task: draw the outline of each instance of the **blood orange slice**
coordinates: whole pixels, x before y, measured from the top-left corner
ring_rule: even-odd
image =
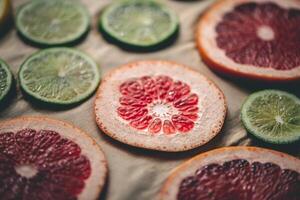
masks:
[[[52,200],[76,200],[97,199],[105,181],[107,170],[105,158],[103,153],[95,141],[82,131],[75,127],[64,122],[41,117],[27,117],[25,118],[19,118],[0,123],[0,199],[12,199],[35,200],[45,199]]]
[[[291,156],[275,151],[261,148],[251,147],[226,147],[201,154],[192,159],[175,169],[165,183],[159,194],[159,200],[213,200],[265,200],[269,199],[276,200],[281,200],[285,199],[294,200],[299,200],[300,182],[300,160]]]
[[[140,61],[123,66],[109,73],[103,81],[98,91],[95,103],[95,108],[96,120],[100,128],[108,135],[124,143],[138,147],[163,151],[184,151],[197,147],[206,143],[214,137],[220,130],[223,124],[226,112],[226,106],[224,96],[218,87],[205,77],[197,72],[179,64],[165,61]]]
[[[300,52],[299,48],[300,42],[299,36],[300,32],[300,3],[296,0],[288,0],[284,1],[278,0],[225,0],[217,3],[211,7],[201,19],[197,28],[196,40],[200,53],[207,64],[213,69],[222,73],[245,78],[273,81],[288,81],[300,79]]]

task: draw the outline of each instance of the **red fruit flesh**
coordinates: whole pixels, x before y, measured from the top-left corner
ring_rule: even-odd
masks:
[[[295,171],[287,169],[281,169],[278,165],[271,163],[266,163],[254,162],[250,164],[248,161],[239,159],[226,162],[222,165],[216,164],[211,164],[198,169],[194,175],[186,178],[181,181],[179,191],[177,195],[177,199],[182,200],[248,200],[295,200],[299,199],[300,193],[300,174]]]
[[[153,76],[155,77],[146,76],[144,77],[138,78],[124,82],[119,88],[122,95],[119,101],[120,105],[117,111],[120,117],[129,122],[130,125],[135,128],[141,130],[147,129],[150,133],[155,134],[161,131],[166,134],[173,134],[177,130],[180,132],[188,132],[193,129],[195,120],[197,119],[198,106],[198,96],[190,92],[190,87],[186,84],[180,81],[173,81],[169,76]]]
[[[4,199],[8,200],[12,199],[35,200],[41,199],[50,200],[69,200],[77,199],[77,195],[81,193],[85,185],[84,181],[91,175],[91,167],[90,162],[85,156],[81,155],[81,150],[79,146],[70,140],[63,138],[56,132],[48,130],[37,131],[32,129],[24,129],[15,133],[11,132],[0,134],[0,199]]]
[[[235,7],[234,10],[224,15],[222,21],[218,23],[216,27],[217,37],[216,39],[218,47],[224,50],[227,56],[236,62],[236,63],[252,65],[258,67],[270,67],[279,70],[289,70],[299,66],[300,64],[300,10],[295,8],[285,9],[274,3],[251,3],[242,4]]]

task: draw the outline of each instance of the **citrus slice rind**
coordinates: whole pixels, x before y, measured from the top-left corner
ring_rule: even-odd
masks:
[[[281,1],[275,0],[238,0],[236,1],[230,0],[216,2],[201,18],[198,24],[196,34],[196,41],[200,55],[205,63],[213,70],[222,74],[240,78],[256,80],[279,82],[300,80],[300,67],[298,63],[297,48],[298,41],[296,33],[300,31],[299,27],[300,19],[298,15],[300,12],[300,6],[298,2],[294,0]],[[296,34],[290,34],[291,32]],[[280,13],[277,17],[278,12]]]
[[[38,52],[29,57],[21,66],[19,73],[19,77],[21,88],[28,94],[36,99],[46,103],[50,103],[58,105],[70,105],[78,103],[89,97],[96,89],[100,81],[100,73],[97,65],[91,58],[80,51],[68,48],[49,48]]]
[[[33,200],[46,198],[51,200],[60,199],[73,199],[84,200],[88,199],[95,200],[99,198],[99,195],[105,184],[108,169],[105,156],[98,144],[85,132],[70,124],[62,121],[39,116],[40,117],[22,117],[0,122],[0,161],[1,159],[0,177],[1,189],[5,189],[0,196],[4,198],[9,197],[13,199],[27,199]]]
[[[158,195],[158,200],[194,199],[195,196],[202,200],[207,199],[221,199],[225,197],[232,200],[232,197],[239,199],[265,199],[266,196],[271,196],[275,199],[297,199],[299,180],[300,166],[300,162],[298,158],[277,151],[255,147],[225,147],[203,153],[187,161],[173,170],[163,185]],[[228,173],[223,173],[219,174],[225,164]],[[232,161],[242,161],[238,165],[234,166]],[[240,193],[237,187],[244,186]],[[282,188],[283,181],[286,187]],[[183,190],[188,187],[189,191]],[[276,198],[278,194],[283,195]],[[223,186],[224,191],[220,190]],[[227,188],[223,183],[227,184]],[[234,187],[230,187],[232,183]],[[211,181],[210,177],[214,178]],[[246,197],[242,195],[247,195]]]
[[[0,59],[0,104],[3,101],[8,94],[12,86],[13,77],[11,72],[8,67],[8,66],[4,61]]]
[[[241,118],[244,125],[247,130],[253,135],[262,140],[266,142],[277,144],[286,144],[294,142],[300,140],[300,100],[295,96],[286,92],[275,90],[263,90],[250,95],[245,102],[242,107],[241,114]]]
[[[21,7],[17,14],[16,19],[16,25],[19,32],[27,39],[37,44],[45,45],[50,46],[56,46],[71,43],[79,39],[88,31],[90,24],[90,18],[87,9],[81,4],[77,1],[72,1],[68,0],[64,1],[58,0],[41,0],[39,1],[32,1],[28,3]]]
[[[135,0],[127,0],[121,1],[112,4],[105,9],[100,17],[99,21],[99,25],[102,30],[109,36],[121,43],[135,47],[139,47],[143,48],[152,47],[163,43],[172,37],[176,32],[178,28],[178,20],[176,14],[171,10],[165,6],[159,3],[152,0],[139,1]]]
[[[97,92],[95,103],[95,115],[98,126],[107,135],[123,143],[142,148],[172,152],[176,152],[189,150],[198,147],[207,143],[219,133],[223,125],[227,109],[225,98],[221,90],[212,82],[198,72],[180,64],[166,61],[141,61],[130,63],[120,67],[108,74],[103,80]]]

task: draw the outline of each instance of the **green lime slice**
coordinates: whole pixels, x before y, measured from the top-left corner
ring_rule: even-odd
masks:
[[[0,103],[3,102],[3,101],[8,94],[12,85],[12,75],[7,64],[2,60],[0,58]]]
[[[19,73],[19,77],[21,88],[29,95],[43,102],[64,105],[75,104],[89,97],[94,92],[100,81],[100,73],[97,65],[91,58],[79,51],[68,48],[50,48],[38,52],[29,57],[21,66]]]
[[[300,139],[300,100],[295,96],[286,92],[275,90],[264,90],[252,94],[247,99],[242,107],[241,115],[242,121],[247,130],[252,134],[257,137],[267,142],[277,144],[285,144],[294,142]]]
[[[178,28],[178,21],[177,17],[174,12],[173,12],[165,6],[161,4],[151,0],[129,0],[125,1],[120,1],[112,4],[106,8],[101,16],[99,21],[101,29],[110,36],[118,41],[129,45],[141,47],[147,47],[157,45],[167,40],[174,34],[175,34]]]
[[[26,38],[36,43],[46,45],[60,45],[72,42],[76,40],[81,38],[87,31],[89,27],[90,21],[88,13],[85,7],[76,1],[66,0],[34,0],[20,8],[16,18],[16,25],[19,32]]]

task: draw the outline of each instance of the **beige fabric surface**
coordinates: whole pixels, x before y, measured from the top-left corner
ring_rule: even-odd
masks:
[[[113,68],[131,61],[150,59],[159,59],[175,61],[192,67],[215,81],[224,92],[228,103],[228,113],[224,128],[218,136],[205,146],[187,152],[179,153],[165,153],[140,149],[128,146],[115,141],[104,135],[97,127],[94,119],[93,110],[93,104],[95,96],[92,97],[78,106],[67,110],[53,110],[33,104],[24,99],[18,88],[16,96],[11,99],[9,105],[0,111],[0,120],[8,119],[19,116],[36,115],[44,115],[51,117],[68,121],[74,124],[87,132],[96,139],[106,154],[109,165],[109,175],[107,187],[104,192],[103,199],[116,200],[152,200],[159,190],[163,182],[173,168],[188,159],[202,152],[224,146],[248,145],[272,147],[258,142],[250,138],[242,126],[239,117],[241,104],[252,91],[270,87],[278,88],[279,86],[260,84],[254,84],[254,82],[247,82],[242,84],[240,81],[233,81],[219,76],[210,71],[202,61],[196,49],[194,41],[194,32],[195,26],[200,15],[211,2],[211,0],[189,1],[161,0],[170,6],[179,15],[181,27],[179,36],[175,43],[171,46],[162,50],[150,53],[137,53],[125,51],[103,39],[101,34],[99,33],[96,25],[99,12],[103,7],[111,2],[111,0],[82,0],[88,7],[93,19],[92,28],[87,37],[79,44],[74,47],[84,51],[92,57],[101,67],[103,75]],[[4,37],[0,38],[0,57],[6,61],[11,67],[16,78],[17,72],[21,63],[30,55],[39,49],[26,44],[18,36],[14,27]],[[300,144],[284,147],[278,147],[274,148],[300,157]],[[294,84],[285,86],[283,88],[299,94],[300,90],[299,84]],[[15,9],[25,1],[21,0],[13,0],[13,6]]]

